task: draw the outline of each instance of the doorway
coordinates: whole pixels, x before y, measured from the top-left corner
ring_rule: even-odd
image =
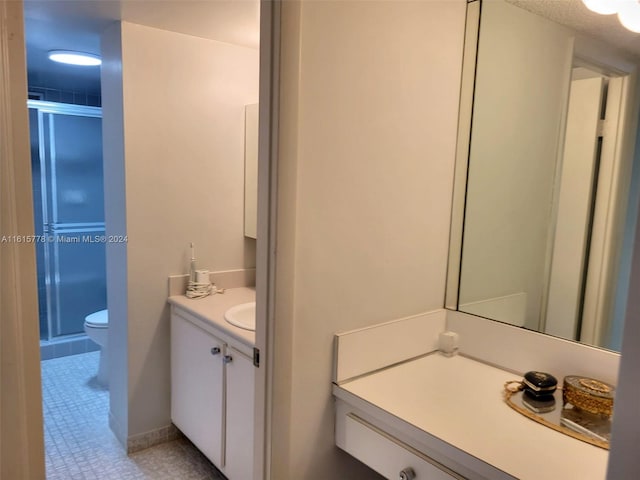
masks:
[[[135,355],[131,354],[127,359],[127,353],[125,350],[122,363],[128,362],[130,363],[135,362],[139,362],[138,365],[142,363],[147,364],[148,364],[148,362],[144,362],[140,359],[140,355],[139,355],[133,360],[129,360]],[[165,303],[163,298],[158,301],[154,301],[153,305],[153,309],[155,309],[159,310],[164,307],[165,309],[166,307]],[[119,333],[121,332],[127,334],[127,324],[130,320],[125,316],[121,317],[121,322],[124,322],[124,329],[121,329]],[[157,246],[158,242],[156,239],[152,238],[148,238],[146,243],[150,246]],[[135,320],[140,324],[145,323],[140,321],[140,319],[139,315],[135,315]],[[136,415],[143,416],[144,416],[145,412],[141,412],[139,407]],[[124,402],[125,406],[129,406],[126,404],[130,397],[124,397],[124,395],[120,396],[125,398]],[[173,156],[172,160],[179,163],[180,158],[174,157]],[[131,340],[137,344],[135,345],[139,345],[138,341],[140,340],[138,337],[138,339]],[[142,374],[140,378],[144,379],[148,378],[147,375]],[[137,297],[136,293],[132,293],[129,298]],[[161,279],[160,281],[164,283],[166,277],[162,278],[163,277],[157,277]],[[158,236],[157,239],[161,241],[165,238],[163,237]],[[180,270],[176,271],[175,269],[170,273],[180,273]],[[113,391],[112,394],[111,401],[112,407],[113,405]],[[155,368],[155,372],[159,372],[157,371],[162,369],[160,368]],[[161,262],[155,261],[155,264],[159,264],[163,262]],[[119,395],[123,392],[119,391],[118,390],[117,395]],[[151,334],[147,336],[147,338],[152,337],[152,332]],[[160,313],[156,316],[160,317],[163,313]],[[163,293],[166,292],[166,286],[163,290]],[[124,372],[123,375],[128,375],[128,372]],[[164,352],[164,358],[166,358],[166,352]],[[165,400],[163,397],[162,401],[164,404]],[[201,122],[202,125],[205,125],[205,122]],[[156,343],[153,348],[157,348]],[[263,348],[262,352],[265,353],[265,351]],[[109,223],[107,220],[107,228]],[[125,392],[124,390],[124,394],[127,394],[126,390]],[[151,376],[152,375],[156,375],[152,372]],[[123,417],[125,420],[126,422],[126,417]],[[131,431],[130,430],[129,435],[131,435]],[[174,162],[174,166],[177,165]],[[126,289],[126,286],[122,289]],[[131,303],[133,303],[133,300],[131,300]],[[147,314],[146,310],[144,314]],[[125,377],[125,383],[127,379]],[[125,437],[127,433],[125,431]],[[153,313],[156,314],[155,310]],[[133,316],[131,313],[128,314]],[[106,119],[106,115],[105,113],[105,117]],[[138,282],[138,286],[140,285]],[[141,25],[143,24],[138,24]],[[175,252],[170,252],[173,253]],[[166,300],[166,295],[165,298]],[[126,304],[125,307],[126,309]],[[161,319],[160,322],[162,321]],[[161,343],[163,342],[158,342]]]
[[[549,263],[549,278],[546,295],[546,313],[540,319],[546,319],[541,331],[590,344],[611,348],[610,331],[619,327],[624,319],[613,314],[620,306],[615,302],[624,302],[616,294],[621,266],[631,262],[621,254],[622,236],[628,204],[627,198],[628,186],[624,179],[631,175],[631,165],[622,156],[618,144],[622,129],[621,105],[627,104],[625,86],[627,76],[604,71],[598,67],[579,61],[572,71],[562,159],[558,177],[555,203],[556,213],[554,238]]]

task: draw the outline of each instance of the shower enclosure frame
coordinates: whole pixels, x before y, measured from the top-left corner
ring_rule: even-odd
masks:
[[[41,203],[34,203],[34,209],[40,209],[42,216],[42,235],[36,235],[37,241],[42,243],[43,251],[43,273],[45,286],[46,324],[46,335],[41,335],[41,342],[72,340],[76,338],[85,338],[84,331],[63,334],[60,291],[61,280],[60,275],[60,249],[63,244],[58,239],[62,238],[91,239],[103,237],[105,233],[105,222],[59,222],[57,182],[57,156],[55,136],[55,115],[64,115],[97,118],[102,119],[102,109],[98,107],[33,100],[27,100],[27,108],[37,111],[38,137],[38,150],[40,173]],[[45,116],[48,116],[49,127],[45,128]],[[64,237],[70,235],[74,237]]]

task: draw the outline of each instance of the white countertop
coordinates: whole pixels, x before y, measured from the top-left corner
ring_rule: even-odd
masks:
[[[342,384],[334,388],[335,395],[340,398],[342,391],[348,392],[435,437],[521,480],[560,479],[601,480],[606,478],[608,451],[577,440],[534,422],[513,410],[504,403],[502,395],[504,381],[519,379],[517,375],[459,355],[450,358],[434,353]]]
[[[191,299],[183,295],[169,296],[168,301],[173,307],[181,309],[194,316],[201,321],[207,323],[221,331],[232,339],[252,348],[255,344],[255,332],[239,328],[227,322],[224,318],[224,312],[228,309],[239,304],[255,301],[255,288],[251,287],[242,287],[238,288],[226,289],[224,293],[218,293],[203,298],[195,299]]]

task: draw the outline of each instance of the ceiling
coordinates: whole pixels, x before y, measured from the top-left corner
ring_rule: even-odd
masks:
[[[99,90],[99,69],[60,65],[48,60],[46,54],[50,49],[76,49],[100,55],[100,36],[102,31],[113,22],[121,20],[209,39],[257,48],[259,40],[259,0],[24,0],[28,68],[30,78],[54,88]],[[620,25],[615,15],[604,16],[593,13],[586,9],[581,0],[505,0],[515,5],[568,26],[579,32],[607,42],[635,58],[640,60],[640,35],[630,32]]]
[[[25,31],[27,54],[27,66],[30,82],[54,88],[69,90],[85,90],[89,93],[100,94],[99,69],[56,64],[47,59],[47,51],[54,49],[69,49],[100,54],[100,37],[105,28],[117,21],[125,21],[199,37],[258,49],[259,39],[259,0],[24,0]]]
[[[588,10],[581,0],[505,0],[510,3],[569,27],[576,31],[605,42],[616,48],[637,60],[640,59],[640,34],[634,33],[623,27],[619,22],[616,15],[600,15]]]

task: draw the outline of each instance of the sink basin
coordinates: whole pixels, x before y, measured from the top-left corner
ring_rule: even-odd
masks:
[[[224,314],[224,317],[227,322],[235,326],[246,330],[255,331],[255,302],[250,302],[237,305],[226,310]]]

